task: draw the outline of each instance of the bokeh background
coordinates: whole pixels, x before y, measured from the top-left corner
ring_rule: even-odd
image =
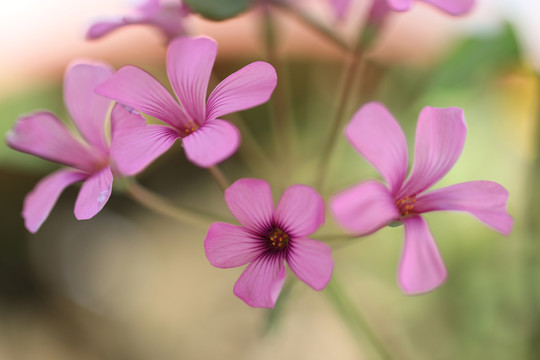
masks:
[[[452,18],[418,2],[409,13],[394,15],[368,56],[347,113],[348,117],[368,99],[385,102],[404,128],[412,148],[417,115],[424,106],[464,108],[468,127],[466,144],[459,162],[436,187],[472,180],[493,180],[509,189],[508,209],[516,222],[511,236],[503,237],[467,215],[454,213],[428,213],[427,218],[450,274],[446,284],[430,294],[411,297],[403,295],[394,280],[403,238],[403,228],[386,228],[363,239],[334,241],[335,274],[355,306],[396,359],[540,359],[539,260],[538,156],[540,41],[536,41],[540,6],[531,1],[478,0],[475,9],[466,17]],[[299,281],[293,282],[274,311],[250,308],[232,294],[232,286],[243,269],[215,270],[205,258],[203,244],[205,230],[156,215],[116,190],[103,211],[89,221],[76,221],[72,210],[78,187],[67,188],[38,234],[27,233],[20,215],[24,197],[41,177],[55,169],[57,165],[11,150],[0,143],[0,359],[378,359],[376,349],[339,314],[324,292],[315,292]],[[64,68],[75,58],[99,59],[118,67],[131,63],[141,67],[165,81],[163,37],[155,30],[144,26],[126,27],[98,41],[84,41],[85,31],[94,20],[127,12],[130,5],[123,0],[74,1],[68,0],[0,2],[0,133],[5,134],[20,115],[46,108],[67,121],[61,90]],[[287,183],[313,184],[318,159],[331,125],[347,56],[340,49],[281,11],[276,13],[281,89],[289,108],[287,116],[294,130],[290,152],[291,171],[283,176],[273,161],[261,169],[249,165],[242,151],[220,166],[231,180],[256,176],[285,177]],[[137,178],[143,185],[182,206],[229,216],[221,191],[207,172],[187,162],[179,143]],[[260,13],[252,12],[217,24],[193,15],[187,22],[191,33],[213,36],[220,46],[214,73],[221,78],[252,61],[265,60]],[[376,173],[341,136],[328,177],[328,196]],[[277,153],[272,138],[268,104],[229,118],[234,122],[241,118],[267,155],[275,160]],[[299,4],[350,40],[365,14],[365,4],[357,3],[343,24],[334,23],[326,0],[306,0]],[[320,236],[343,233],[329,216]]]

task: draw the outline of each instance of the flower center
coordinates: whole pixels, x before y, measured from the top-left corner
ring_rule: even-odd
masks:
[[[185,136],[189,135],[199,129],[199,127],[195,122],[191,121],[189,121],[186,125],[185,123],[184,130]]]
[[[280,250],[285,249],[288,245],[290,239],[289,235],[280,229],[276,228],[274,228],[267,237],[269,246],[274,250]]]
[[[414,205],[416,202],[416,197],[414,196],[411,197],[407,196],[399,200],[396,200],[395,202],[402,216],[407,216],[414,212],[413,209],[414,209]]]

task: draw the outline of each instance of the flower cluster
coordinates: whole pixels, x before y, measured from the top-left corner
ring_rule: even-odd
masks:
[[[122,26],[134,24],[149,24],[160,29],[168,40],[166,68],[174,96],[150,74],[135,66],[125,66],[115,71],[107,64],[80,62],[68,66],[64,81],[64,102],[81,137],[75,135],[54,115],[48,112],[37,112],[21,117],[7,137],[9,147],[67,166],[42,179],[25,199],[22,213],[28,230],[35,233],[48,216],[63,189],[76,182],[84,181],[73,210],[77,219],[90,219],[101,210],[111,195],[113,179],[133,176],[139,173],[180,139],[188,160],[201,168],[211,168],[231,157],[240,146],[240,130],[222,116],[258,106],[269,100],[277,85],[277,73],[271,64],[261,61],[251,63],[227,77],[207,96],[212,70],[217,54],[217,43],[209,37],[186,37],[185,19],[192,11],[182,3],[164,4],[156,0],[149,0],[137,9],[137,14],[93,25],[88,32],[88,39],[96,39]],[[383,104],[371,102],[362,106],[353,116],[345,131],[346,138],[363,157],[378,170],[384,181],[368,180],[331,196],[329,207],[334,218],[355,237],[368,235],[386,226],[404,225],[405,241],[398,273],[399,283],[405,294],[417,294],[433,290],[445,281],[447,272],[423,214],[440,210],[465,211],[504,235],[510,234],[514,222],[505,208],[509,193],[500,185],[490,181],[471,181],[435,190],[428,190],[456,164],[464,145],[466,132],[464,111],[456,107],[442,108],[424,107],[418,118],[413,166],[408,177],[409,158],[406,138],[398,123]],[[287,187],[275,208],[270,184],[263,179],[241,178],[225,189],[225,202],[241,226],[216,221],[209,227],[204,243],[207,258],[214,267],[227,268],[247,265],[234,287],[234,293],[250,306],[273,308],[285,281],[286,264],[299,279],[315,290],[322,290],[330,281],[334,266],[330,246],[312,238],[325,221],[325,204],[322,196],[313,187],[298,184]],[[371,8],[372,23],[380,22],[389,11],[405,11],[411,7],[412,0],[374,0]],[[451,15],[462,15],[471,8],[474,0],[423,0]],[[343,20],[350,4],[350,0],[332,0],[337,16]],[[161,121],[163,125],[147,124],[143,114]]]

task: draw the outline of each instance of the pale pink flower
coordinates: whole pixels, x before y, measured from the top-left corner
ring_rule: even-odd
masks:
[[[446,269],[427,225],[421,214],[432,211],[445,210],[468,212],[490,227],[507,236],[511,232],[513,220],[506,210],[508,192],[499,184],[489,181],[470,181],[431,191],[426,191],[451,169],[461,153],[466,135],[466,128],[463,110],[456,108],[439,108],[425,107],[419,115],[416,134],[414,165],[407,181],[408,155],[406,139],[399,125],[390,112],[381,103],[371,102],[359,109],[346,129],[347,138],[360,154],[377,169],[386,182],[387,186],[377,181],[365,181],[336,195],[331,202],[331,210],[339,223],[354,234],[361,235],[369,234],[393,222],[403,222],[405,230],[405,242],[399,268],[399,282],[404,292],[414,294],[430,291],[443,283],[447,275]]]
[[[135,8],[135,14],[128,16],[121,16],[111,20],[98,22],[92,25],[87,31],[86,38],[91,40],[100,38],[119,28],[129,25],[136,25],[140,24],[153,26],[160,30],[169,40],[177,36],[186,34],[184,23],[184,18],[190,14],[189,8],[180,1],[172,2],[167,3],[159,0],[147,0],[143,3]]]
[[[142,69],[132,66],[126,66],[118,70],[113,77],[98,87],[96,92],[163,121],[168,125],[149,125],[141,130],[123,132],[121,139],[112,149],[113,154],[119,153],[117,160],[118,167],[124,174],[131,174],[141,170],[157,157],[169,149],[178,138],[182,138],[183,147],[189,160],[202,167],[210,167],[230,157],[238,148],[240,141],[240,135],[235,125],[217,118],[226,114],[260,105],[269,99],[277,83],[277,76],[273,66],[264,62],[254,62],[234,73],[221,82],[212,92],[206,101],[207,87],[217,51],[217,44],[211,39],[202,37],[198,38],[178,37],[169,44],[167,55],[167,70],[171,84],[180,104],[173,97],[156,79]]]
[[[323,243],[307,237],[318,229],[324,221],[324,204],[320,195],[310,187],[302,185],[291,186],[285,191],[275,209],[270,186],[266,181],[257,179],[239,179],[225,191],[225,200],[230,210],[242,226],[233,225],[225,223],[214,223],[210,228],[205,240],[205,249],[207,257],[212,265],[221,268],[229,268],[241,266],[249,263],[234,286],[234,294],[251,306],[273,308],[285,280],[285,261],[296,276],[315,290],[322,290],[330,280],[334,264],[329,246]]]
[[[105,124],[111,101],[94,93],[94,89],[98,84],[112,76],[113,70],[109,66],[96,64],[75,64],[67,68],[64,80],[64,101],[74,123],[82,136],[81,140],[70,132],[66,126],[53,114],[45,111],[35,113],[19,118],[14,127],[7,135],[7,143],[11,148],[68,166],[49,175],[40,181],[30,193],[26,196],[22,213],[27,229],[31,232],[36,232],[48,216],[61,193],[67,186],[79,181],[84,181],[75,204],[74,213],[78,220],[91,218],[99,212],[108,200],[111,193],[113,178],[112,159],[109,153],[109,144],[106,138]],[[130,113],[121,106],[115,106],[112,111],[111,119],[112,133],[112,144],[116,140],[118,132],[129,128],[146,126],[141,115]]]

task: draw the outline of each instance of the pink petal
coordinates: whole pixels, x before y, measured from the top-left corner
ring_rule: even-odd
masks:
[[[463,110],[455,107],[447,108],[439,108],[425,107],[422,111],[419,116],[416,133],[415,154],[414,162],[411,174],[403,187],[397,196],[399,198],[406,196],[414,196],[426,190],[442,178],[453,166],[459,157],[464,145],[466,134],[466,125]]]
[[[139,111],[152,116],[178,129],[183,129],[185,124],[189,123],[189,117],[174,99],[172,95],[153,77],[143,70],[133,66],[125,66],[120,69],[108,80],[96,88],[96,93],[108,97]]]
[[[354,115],[345,132],[347,138],[360,154],[378,170],[390,187],[390,191],[393,195],[399,190],[406,176],[408,164],[408,153],[406,140],[404,134],[399,125],[385,106],[376,102],[371,102],[360,108]]]
[[[92,25],[88,30],[86,34],[86,40],[93,40],[98,39],[121,27],[125,26],[126,24],[122,18],[117,19],[108,21],[104,21],[98,22]]]
[[[136,111],[132,111],[121,104],[120,103],[116,103],[112,110],[111,117],[111,143],[114,143],[117,136],[123,132],[130,129],[141,128],[146,126],[146,122],[144,117]]]
[[[190,12],[184,4],[178,3],[166,3],[161,6],[156,13],[146,15],[148,23],[153,25],[159,29],[170,39],[172,39],[177,36],[184,35],[186,31],[184,23],[184,17],[188,16]]]
[[[176,131],[167,126],[155,125],[145,125],[136,127],[119,130],[116,132],[111,145],[111,155],[120,171],[124,174],[129,176],[137,174],[145,168],[158,157],[167,151],[173,144],[180,137]]]
[[[253,262],[246,268],[237,281],[234,287],[234,294],[252,307],[256,307],[273,308],[283,285],[285,278],[285,269],[283,257],[279,256],[275,256],[261,257],[257,260]]]
[[[331,4],[338,19],[343,20],[345,17],[346,13],[350,6],[351,0],[330,0]]]
[[[331,249],[327,244],[314,240],[306,238],[294,238],[289,244],[289,251],[287,257],[287,263],[296,276],[315,290],[322,290],[331,279],[334,263],[331,254]]]
[[[25,221],[25,226],[30,232],[35,233],[39,229],[50,213],[62,191],[68,186],[84,179],[89,175],[72,169],[62,169],[51,174],[39,181],[32,191],[25,197],[22,215]]]
[[[388,4],[391,9],[395,11],[405,11],[409,10],[410,6],[411,6],[412,0],[385,0]]]
[[[201,167],[211,167],[225,160],[234,154],[240,145],[240,134],[237,128],[232,124],[223,120],[216,119],[205,122],[200,128],[183,139],[183,144],[187,158],[192,162]]]
[[[272,229],[274,208],[272,195],[270,186],[265,180],[243,178],[238,180],[229,187],[225,192],[225,200],[229,209],[236,219],[244,226],[250,230],[263,234]]]
[[[447,274],[446,269],[435,242],[424,219],[419,216],[404,218],[405,232],[405,241],[399,269],[399,280],[402,290],[406,293],[410,295],[422,293],[430,291],[438,287],[446,280]]]
[[[270,64],[258,61],[250,64],[232,74],[222,81],[213,91],[208,99],[206,118],[208,120],[214,119],[226,114],[254,107],[267,102],[271,96],[277,84],[277,75],[275,70]]]
[[[275,215],[276,226],[287,233],[290,237],[303,237],[311,234],[317,230],[325,221],[324,204],[322,197],[311,187],[303,185],[295,185],[288,188],[283,194],[276,208]]]
[[[471,10],[474,5],[475,0],[419,0],[428,3],[437,7],[443,11],[451,15],[457,16],[462,15],[466,13]]]
[[[200,126],[205,120],[205,102],[208,83],[217,52],[217,44],[211,39],[202,37],[198,38],[180,37],[173,40],[168,47],[167,56],[167,70],[171,84],[179,100],[193,120]]]
[[[105,135],[105,123],[108,111],[112,101],[94,92],[95,88],[106,80],[112,77],[113,71],[108,65],[96,64],[79,64],[71,65],[66,71],[64,82],[64,101],[73,121],[84,138],[91,144],[100,149],[106,154],[108,151],[108,145]]]
[[[209,229],[204,243],[206,255],[211,264],[216,267],[223,268],[230,268],[244,265],[254,260],[261,255],[264,250],[264,243],[259,236],[243,227],[219,222],[211,225]]]
[[[400,213],[391,195],[386,187],[381,183],[374,181],[367,181],[350,188],[334,196],[331,200],[330,204],[331,210],[337,222],[349,231],[358,235],[365,235],[374,232],[383,227],[391,222],[400,218]]]
[[[104,206],[109,199],[112,189],[113,176],[110,167],[106,167],[89,177],[83,184],[77,198],[74,209],[75,217],[79,220],[84,220],[89,219],[96,215]]]
[[[90,150],[74,138],[63,123],[54,115],[48,112],[38,112],[18,119],[14,127],[7,135],[7,142],[10,147],[16,150],[27,153],[55,162],[78,168],[87,171],[93,171],[94,165],[99,159],[91,153]]]
[[[473,181],[458,184],[428,192],[417,197],[415,205],[415,210],[419,212],[424,212],[442,210],[451,210],[464,211],[468,212],[492,228],[508,236],[512,230],[513,222],[513,218],[507,213],[506,205],[508,198],[508,193],[506,189],[497,183],[489,181]]]

